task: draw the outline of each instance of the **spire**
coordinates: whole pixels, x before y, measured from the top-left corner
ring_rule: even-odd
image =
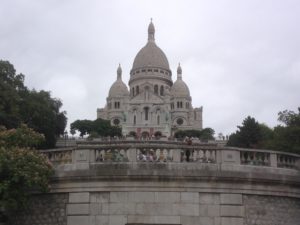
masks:
[[[148,27],[148,41],[150,41],[154,42],[155,40],[154,36],[155,34],[155,30],[154,26],[152,22],[152,18],[151,17],[151,21]]]
[[[117,79],[120,80],[122,79],[122,70],[120,64],[120,62],[117,70]]]
[[[182,79],[182,67],[181,69],[180,62],[177,69],[177,79],[180,80]]]

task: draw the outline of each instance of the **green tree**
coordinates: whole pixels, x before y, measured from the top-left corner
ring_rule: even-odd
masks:
[[[46,157],[32,148],[44,140],[44,136],[36,132],[24,125],[23,124],[20,128],[7,130],[5,129],[1,129],[0,136],[1,147],[0,148],[0,217],[2,221],[9,215],[13,215],[14,211],[24,207],[28,201],[31,190],[44,192],[48,191],[50,177],[53,173],[53,168]]]
[[[9,129],[19,127],[23,122],[38,132],[43,133],[46,139],[42,147],[49,148],[55,146],[56,139],[58,136],[63,134],[67,123],[66,112],[61,112],[60,109],[62,105],[61,101],[51,97],[50,92],[30,90],[24,85],[24,74],[17,74],[14,66],[7,61],[0,60],[0,125],[2,125]]]
[[[0,60],[0,124],[8,128],[14,128],[18,126],[20,122],[19,113],[19,103],[21,99],[19,95],[19,91],[25,88],[23,83],[24,81],[24,75],[20,74],[16,74],[16,70],[15,70],[14,66],[7,61]]]
[[[20,128],[7,130],[8,129],[4,128],[0,131],[0,146],[1,146],[5,148],[15,147],[24,148],[35,148],[39,146],[45,141],[45,137],[41,134],[36,132],[35,131],[24,124],[23,124],[19,127]]]
[[[300,106],[298,109],[298,113],[292,112],[294,111],[285,110],[281,112],[278,113],[278,120],[284,124],[283,126],[279,125],[274,128],[274,136],[272,144],[272,149],[276,150],[300,153]]]
[[[20,105],[20,116],[21,120],[36,131],[45,135],[46,140],[43,146],[45,148],[54,147],[56,142],[57,137],[64,134],[64,131],[67,123],[66,112],[64,111],[60,111],[62,104],[59,99],[51,98],[50,92],[42,91],[38,92],[34,90],[30,91],[25,89],[21,94],[23,101]]]
[[[258,144],[262,141],[262,137],[259,123],[253,118],[249,116],[243,120],[242,125],[243,126],[238,126],[238,129],[235,134],[231,134],[229,138],[229,140],[227,144],[228,146],[232,146],[250,148],[254,148],[258,147]]]
[[[196,137],[203,141],[214,140],[214,136],[213,138],[215,131],[211,128],[205,128],[201,130],[178,130],[175,134],[174,136],[177,138],[192,137]]]
[[[71,133],[75,133],[75,131],[79,131],[81,138],[85,135],[90,135],[91,137],[106,136],[111,136],[109,137],[118,136],[122,136],[122,131],[120,127],[116,126],[111,126],[110,121],[108,120],[104,120],[100,118],[97,119],[93,121],[89,120],[77,120],[70,124],[70,131]]]

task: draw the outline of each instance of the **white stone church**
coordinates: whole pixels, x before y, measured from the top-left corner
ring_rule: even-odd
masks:
[[[168,60],[163,51],[159,48],[155,42],[155,29],[152,20],[148,28],[148,41],[144,47],[139,51],[134,60],[132,68],[130,72],[129,89],[122,80],[122,70],[120,66],[117,70],[117,79],[112,85],[108,94],[106,106],[97,110],[97,118],[110,120],[112,125],[117,125],[122,126],[123,135],[135,134],[139,137],[156,136],[172,136],[177,130],[194,129],[202,129],[202,107],[198,108],[193,108],[189,88],[182,78],[182,70],[179,64],[177,71],[177,79],[173,84],[172,77],[172,72],[170,69]]]

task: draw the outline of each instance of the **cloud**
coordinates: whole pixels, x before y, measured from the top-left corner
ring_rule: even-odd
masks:
[[[178,61],[182,64],[184,81],[189,85],[195,107],[204,106],[204,125],[226,134],[233,132],[246,116],[250,115],[271,126],[277,125],[277,112],[286,109],[295,110],[299,105],[300,87],[300,31],[297,26],[300,15],[300,4],[298,0],[236,1],[232,0],[220,1],[194,1],[190,0],[166,1],[140,1],[136,0],[122,1],[85,1],[81,0],[69,1],[38,1],[5,0],[1,2],[0,15],[0,58],[12,62],[18,71],[26,75],[25,82],[30,88],[50,90],[53,96],[61,99],[68,114],[69,122],[79,119],[96,119],[96,108],[104,107],[109,88],[115,80],[118,63],[121,63],[123,71],[123,80],[127,83],[129,79],[129,74],[135,55],[145,45],[147,38],[147,28],[150,18],[153,17],[156,30],[156,41],[168,57],[173,73],[173,80],[175,80]]]

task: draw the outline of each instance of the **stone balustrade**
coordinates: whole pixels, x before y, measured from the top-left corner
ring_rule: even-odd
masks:
[[[173,141],[158,141],[154,140],[148,141],[124,140],[120,141],[78,141],[75,147],[47,150],[41,152],[47,156],[54,166],[64,164],[93,163],[114,163],[129,162],[152,163],[189,163],[212,164],[221,164],[228,165],[228,164],[249,166],[262,167],[273,167],[299,170],[300,166],[300,155],[266,150],[249,149],[225,147],[220,147],[215,144],[203,143],[195,143],[189,146],[185,143]]]

